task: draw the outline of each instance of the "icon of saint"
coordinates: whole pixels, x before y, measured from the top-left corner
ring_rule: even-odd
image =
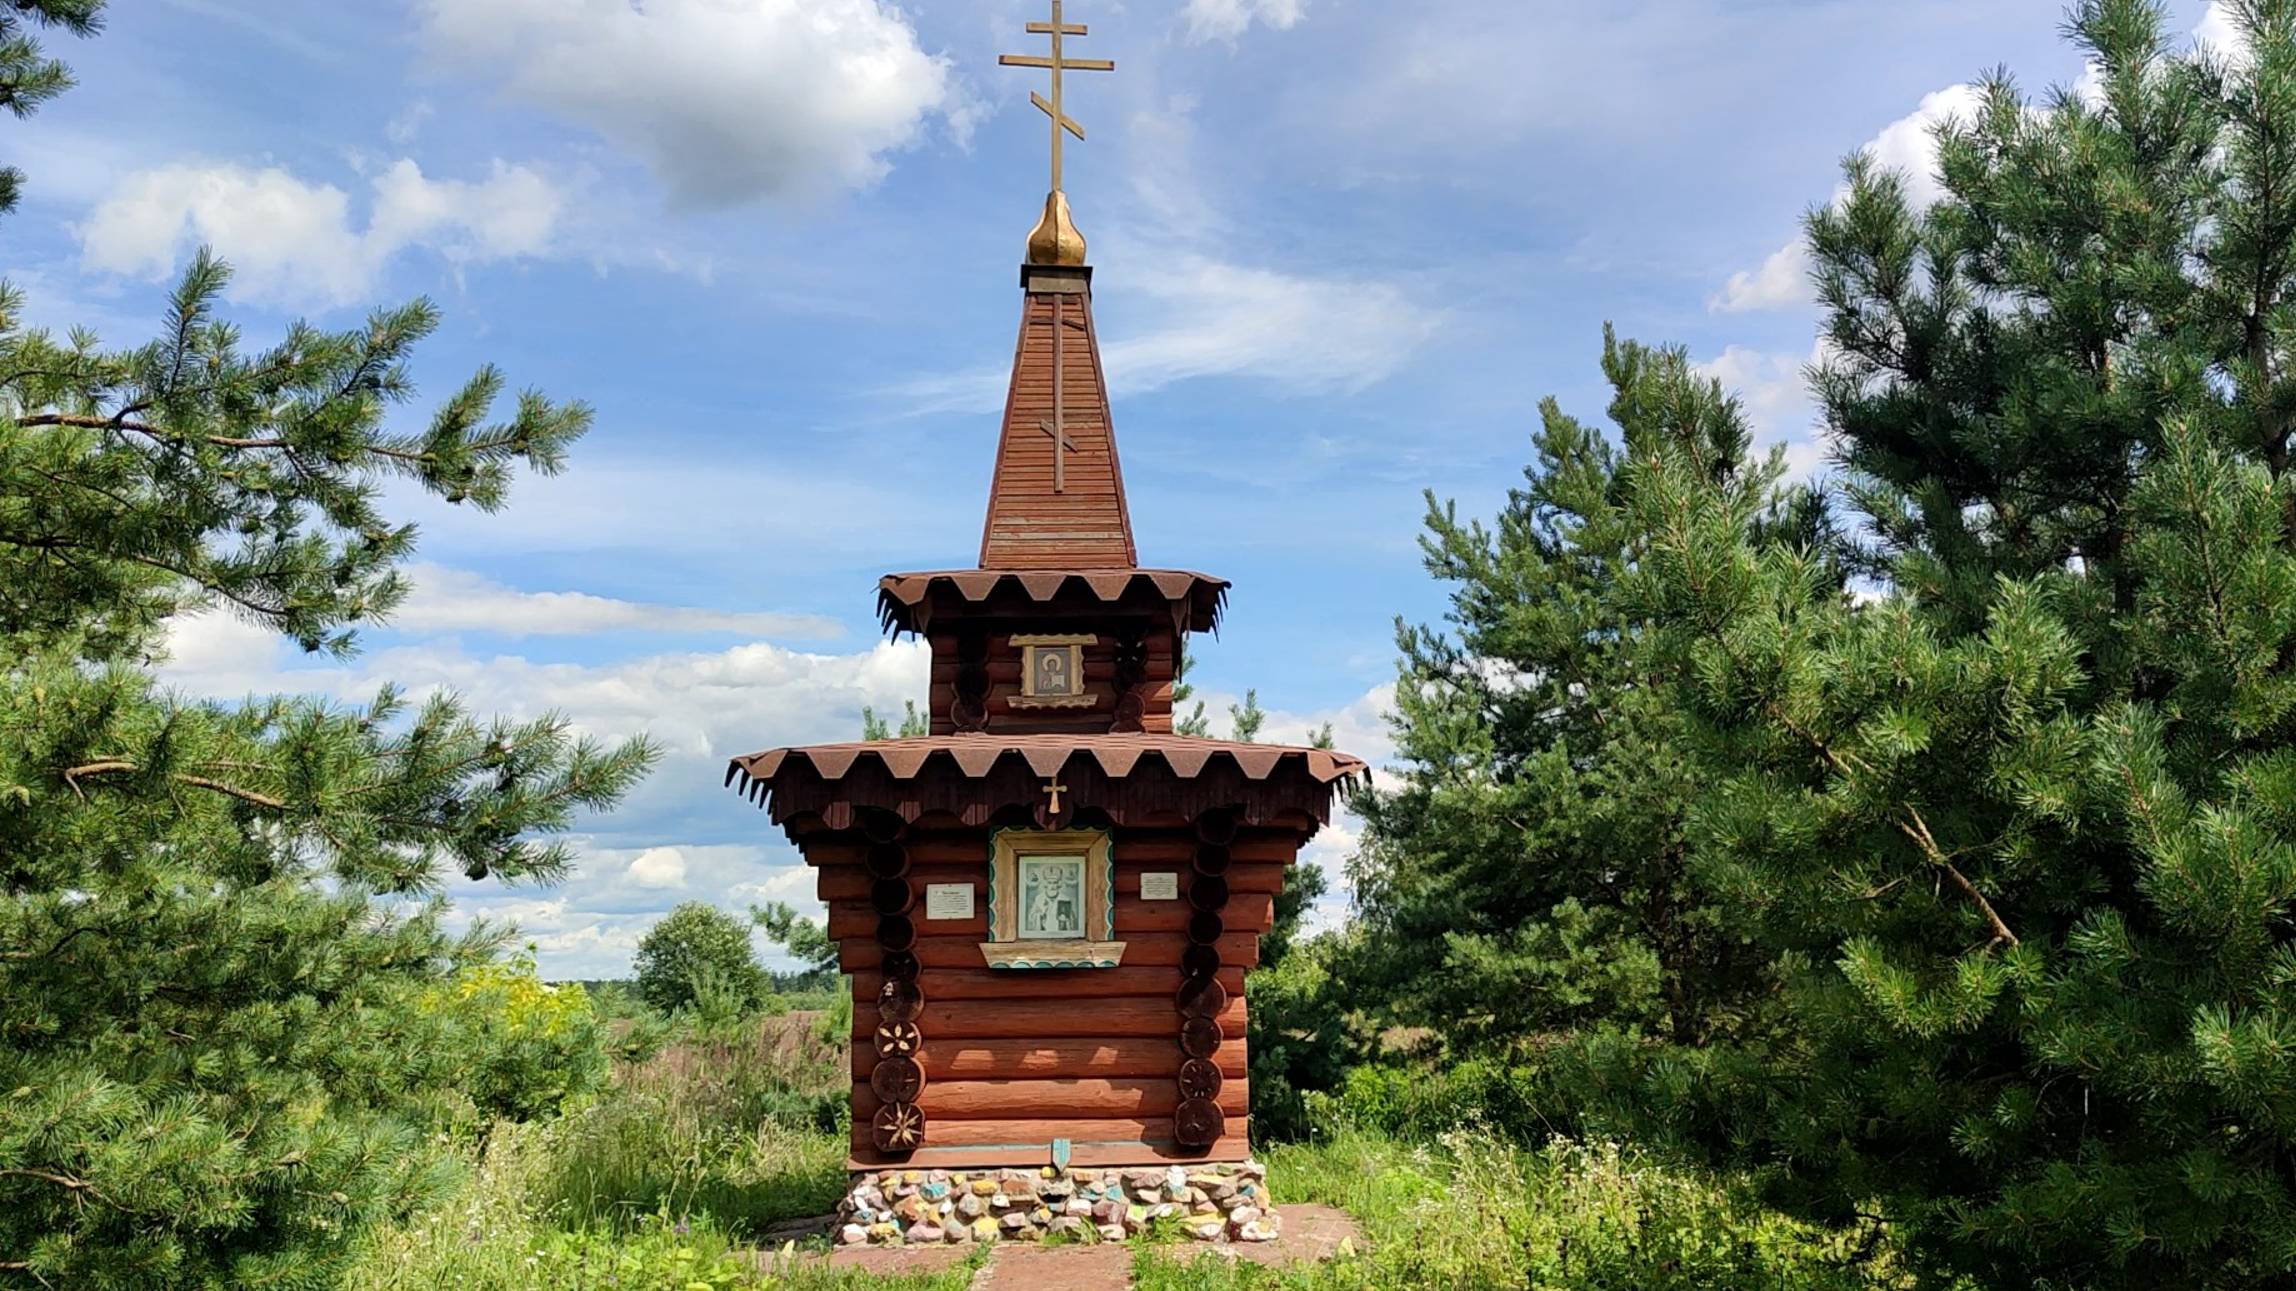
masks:
[[[1036,660],[1036,693],[1041,696],[1062,697],[1072,694],[1068,652],[1064,650],[1049,649],[1038,652]]]

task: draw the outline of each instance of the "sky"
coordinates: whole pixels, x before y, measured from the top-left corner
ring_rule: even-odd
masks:
[[[0,122],[0,159],[27,172],[24,206],[0,226],[0,272],[27,293],[29,320],[131,346],[154,335],[168,282],[203,243],[237,267],[228,312],[255,345],[296,319],[350,328],[373,309],[426,294],[446,316],[414,367],[431,400],[492,362],[516,385],[592,404],[597,424],[560,477],[521,480],[496,516],[397,493],[393,512],[421,525],[415,597],[348,662],[321,661],[219,613],[178,623],[166,679],[188,697],[308,692],[363,699],[385,681],[458,691],[480,712],[562,712],[588,733],[655,738],[663,765],[620,811],[578,824],[579,874],[553,889],[452,883],[458,917],[515,921],[552,977],[623,976],[644,929],[678,901],[814,903],[811,875],[763,816],[719,785],[729,755],[858,735],[863,705],[895,711],[926,688],[922,648],[879,638],[873,588],[880,573],[972,564],[1020,303],[1016,268],[1047,183],[1041,74],[997,67],[1000,52],[1041,52],[1044,0],[115,0],[100,38],[53,37],[82,86],[26,122]],[[1329,721],[1343,748],[1385,763],[1396,621],[1438,622],[1446,601],[1416,549],[1426,493],[1489,516],[1519,480],[1541,397],[1599,421],[1601,329],[1687,349],[1802,472],[1824,468],[1803,379],[1817,336],[1797,221],[1835,195],[1841,158],[1866,147],[1932,195],[1930,126],[1970,104],[1969,81],[2002,65],[2035,93],[2082,78],[2057,0],[1069,0],[1075,56],[1115,59],[1116,74],[1072,76],[1066,188],[1096,264],[1095,303],[1142,563],[1226,576],[1236,586],[1221,637],[1198,643],[1195,677],[1216,718],[1249,687],[1273,716],[1262,738],[1295,741]],[[1309,848],[1336,881],[1319,919],[1344,918],[1352,823],[1341,819]],[[2223,42],[2217,6],[2177,0],[2179,27]]]

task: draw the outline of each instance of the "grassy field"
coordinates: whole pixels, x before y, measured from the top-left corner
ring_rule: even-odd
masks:
[[[468,1181],[447,1204],[369,1238],[345,1291],[414,1291],[418,1288],[632,1288],[833,1287],[852,1284],[795,1261],[785,1271],[763,1272],[757,1248],[776,1222],[828,1213],[844,1192],[846,1057],[842,1046],[823,1037],[817,1014],[788,1013],[684,1033],[644,1061],[623,1065],[606,1097],[552,1121],[499,1127],[462,1150]],[[963,1286],[962,1277],[908,1282],[916,1291]]]
[[[607,1097],[550,1122],[503,1126],[461,1149],[466,1181],[444,1205],[368,1238],[345,1291],[485,1291],[532,1288],[705,1291],[727,1288],[880,1288],[957,1291],[971,1270],[900,1280],[837,1275],[772,1236],[777,1222],[829,1213],[844,1190],[846,1053],[813,1014],[789,1013],[685,1034],[643,1061],[624,1065]],[[1341,1106],[1315,1142],[1264,1149],[1277,1200],[1331,1203],[1353,1213],[1365,1230],[1365,1251],[1322,1267],[1274,1273],[1174,1243],[1140,1242],[1134,1254],[1135,1285],[1157,1291],[1479,1288],[1673,1291],[1694,1288],[1842,1290],[1898,1285],[1882,1243],[1802,1226],[1764,1209],[1724,1180],[1658,1165],[1611,1145],[1517,1144],[1472,1124],[1414,1142],[1353,1127]]]

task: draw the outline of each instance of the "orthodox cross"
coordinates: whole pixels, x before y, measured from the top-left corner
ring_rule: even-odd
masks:
[[[1051,119],[1050,140],[1051,192],[1062,191],[1063,130],[1072,133],[1080,142],[1086,137],[1083,127],[1064,112],[1063,75],[1065,71],[1114,71],[1113,61],[1068,59],[1064,54],[1064,36],[1086,36],[1089,30],[1084,24],[1064,24],[1062,0],[1051,0],[1051,20],[1026,24],[1027,33],[1050,35],[1050,57],[1006,54],[999,57],[1000,65],[1050,70],[1051,99],[1047,99],[1032,90],[1030,98],[1033,104]]]
[[[1062,0],[1050,0],[1050,21],[1026,23],[1026,32],[1050,36],[1050,56],[1002,54],[1000,65],[1049,70],[1051,99],[1031,91],[1031,102],[1050,118],[1050,155],[1051,191],[1058,194],[1063,188],[1063,131],[1082,141],[1085,137],[1084,127],[1065,112],[1064,73],[1068,71],[1114,71],[1113,61],[1067,58],[1064,41],[1069,36],[1084,37],[1089,33],[1086,25],[1065,23]],[[1065,457],[1078,448],[1065,429],[1063,331],[1065,323],[1063,298],[1053,296],[1052,340],[1053,380],[1051,419],[1039,421],[1040,430],[1051,439],[1054,471],[1053,492],[1065,493]]]
[[[1047,779],[1043,790],[1049,797],[1048,812],[1053,815],[1058,815],[1061,809],[1061,795],[1068,791],[1068,787],[1061,783],[1057,776]]]

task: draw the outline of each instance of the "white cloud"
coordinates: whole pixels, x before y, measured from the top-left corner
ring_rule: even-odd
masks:
[[[1726,392],[1736,395],[1758,446],[1784,445],[1789,476],[1799,479],[1814,475],[1825,466],[1825,445],[1818,436],[1818,415],[1806,378],[1806,369],[1821,360],[1823,343],[1806,355],[1767,353],[1736,345],[1727,346],[1716,358],[1695,365],[1696,372],[1720,382]]]
[[[1361,823],[1351,814],[1341,813],[1327,826],[1318,832],[1301,851],[1297,863],[1323,870],[1327,880],[1325,893],[1303,917],[1303,930],[1310,935],[1339,928],[1350,919],[1354,902],[1352,886],[1348,879],[1348,863],[1361,848]]]
[[[1945,195],[1937,169],[1936,128],[1949,120],[1970,118],[1981,103],[1975,86],[1962,82],[1925,95],[1913,112],[1887,125],[1860,148],[1881,168],[1901,175],[1909,204],[1923,210]],[[1809,259],[1799,236],[1772,252],[1757,269],[1736,271],[1707,303],[1711,312],[1729,313],[1790,307],[1808,303],[1811,298],[1808,285]],[[1847,187],[1838,184],[1831,199],[1837,204],[1847,197]]]
[[[1909,202],[1918,209],[1927,208],[1944,196],[1943,182],[1937,171],[1936,128],[1951,120],[1972,118],[1982,104],[1979,90],[1969,83],[1959,83],[1925,95],[1912,113],[1891,123],[1862,147],[1881,168],[1902,174]],[[1836,201],[1847,195],[1845,190],[1837,189]]]
[[[258,170],[231,163],[178,163],[132,173],[121,180],[76,229],[88,269],[157,279],[171,273],[195,245],[206,244],[234,265],[233,297],[290,305],[341,306],[355,303],[370,295],[383,268],[396,254],[419,245],[459,264],[537,255],[549,250],[565,201],[549,180],[530,168],[496,162],[488,178],[478,182],[427,179],[413,160],[400,159],[374,177],[366,227],[354,227],[350,197],[332,184],[306,181],[277,166]]]
[[[308,662],[261,627],[210,612],[171,623],[167,681],[194,694],[232,698],[252,692],[318,693],[349,699],[366,698],[387,678],[416,695],[443,689],[482,699],[488,709],[519,715],[559,710],[585,731],[610,739],[650,733],[671,759],[687,759],[684,774],[699,774],[714,790],[726,757],[782,743],[851,739],[859,732],[862,706],[894,707],[925,692],[927,653],[919,642],[883,643],[853,654],[823,656],[756,641],[718,651],[651,654],[599,664],[543,662],[512,654],[474,656],[448,640],[379,649],[346,665]]]
[[[1120,224],[1096,244],[1117,277],[1101,280],[1128,297],[1128,310],[1147,319],[1138,329],[1103,337],[1103,355],[1111,396],[1122,399],[1202,377],[1240,377],[1266,381],[1289,393],[1354,394],[1387,379],[1411,361],[1444,324],[1445,315],[1394,282],[1364,274],[1299,272],[1235,257],[1235,228],[1202,184],[1190,98],[1176,97],[1129,119],[1127,163],[1134,223]],[[991,366],[904,382],[888,391],[918,413],[993,410],[1001,406],[1010,378],[1009,356]],[[1154,266],[1133,278],[1129,266]]]
[[[682,889],[686,882],[686,862],[676,847],[653,847],[642,852],[629,864],[627,872],[632,881],[642,887],[652,889]]]
[[[1355,393],[1383,381],[1407,363],[1444,323],[1442,312],[1420,304],[1394,284],[1366,278],[1309,275],[1240,264],[1184,250],[1133,250],[1120,254],[1117,261],[1158,265],[1156,274],[1124,284],[1154,319],[1143,330],[1103,340],[1104,365],[1112,399],[1148,393],[1185,381],[1210,377],[1250,377],[1302,394]],[[1010,375],[1009,362],[974,370],[921,378],[888,388],[914,414],[1001,408]]]
[[[410,632],[488,631],[514,636],[565,636],[621,631],[736,633],[761,637],[824,639],[840,635],[839,625],[823,616],[714,610],[635,602],[576,592],[527,592],[505,587],[472,572],[431,565],[414,565],[406,570],[413,589],[389,623],[395,629]]]
[[[2236,65],[2245,64],[2251,57],[2248,41],[2236,25],[2229,6],[2224,0],[2212,0],[2193,33],[2196,44],[2205,46]]]
[[[1306,275],[1238,264],[1194,253],[1152,254],[1136,258],[1159,266],[1157,273],[1134,284],[1143,296],[1164,304],[1167,323],[1144,333],[1115,340],[1105,348],[1111,382],[1120,393],[1144,392],[1196,377],[1248,375],[1306,392],[1357,392],[1390,376],[1441,326],[1440,314],[1415,302],[1394,284],[1364,278]]]
[[[1799,237],[1772,253],[1757,269],[1733,272],[1718,295],[1709,300],[1709,308],[1715,312],[1732,313],[1788,307],[1804,303],[1810,298],[1808,277],[1811,267],[1806,248]]]
[[[1277,30],[1288,30],[1304,20],[1308,0],[1189,0],[1183,15],[1191,41],[1232,40],[1240,37],[1255,20]]]
[[[643,930],[679,899],[699,895],[736,911],[752,901],[783,900],[816,914],[811,875],[762,814],[722,787],[726,758],[768,747],[855,739],[864,704],[885,711],[926,693],[929,653],[914,641],[839,655],[807,654],[760,642],[713,652],[658,653],[594,663],[547,662],[509,654],[474,656],[450,641],[392,647],[346,663],[313,662],[263,628],[211,612],[171,623],[163,680],[186,695],[232,700],[251,694],[312,693],[347,702],[368,699],[386,678],[401,684],[415,701],[440,690],[462,694],[478,712],[527,718],[554,709],[584,733],[611,740],[646,733],[663,749],[660,766],[611,817],[585,823],[593,833],[575,838],[576,874],[549,891],[454,880],[449,890],[461,916],[513,921],[537,943],[545,972],[555,976],[621,975]]]
[[[683,203],[714,206],[761,196],[805,198],[870,185],[889,169],[888,155],[916,144],[936,115],[960,136],[972,116],[944,58],[924,52],[903,13],[881,0],[536,0],[418,0],[425,38],[438,55],[486,74],[499,74],[511,94],[586,125],[641,158]]]

